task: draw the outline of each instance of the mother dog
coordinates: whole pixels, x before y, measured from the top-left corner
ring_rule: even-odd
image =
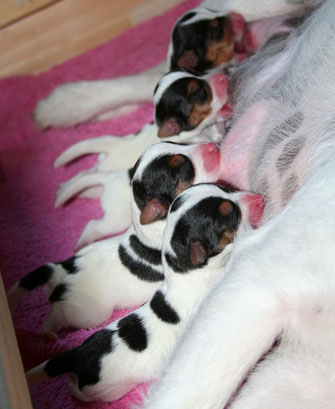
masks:
[[[258,191],[267,196],[267,222],[259,229],[247,235],[237,243],[223,279],[208,298],[172,360],[150,392],[144,409],[224,409],[228,404],[230,409],[333,409],[335,405],[335,119],[335,5],[333,0],[328,0],[307,20],[301,28],[282,43],[268,47],[245,64],[236,107],[238,116],[231,132],[222,144],[222,172],[232,183]]]

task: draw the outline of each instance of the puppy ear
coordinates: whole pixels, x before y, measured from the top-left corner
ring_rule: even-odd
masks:
[[[190,50],[186,52],[185,53],[179,60],[178,59],[177,66],[180,68],[192,68],[197,66],[199,60],[194,51],[192,50]]]
[[[140,223],[143,225],[148,224],[161,219],[165,217],[168,211],[169,205],[167,201],[161,201],[157,198],[153,198],[146,204],[141,213],[140,219]]]
[[[163,138],[172,136],[177,135],[180,133],[181,129],[180,125],[172,118],[169,119],[163,123],[161,127],[159,127],[158,133],[158,137]]]
[[[207,257],[207,253],[202,244],[199,240],[196,241],[191,243],[190,250],[190,259],[193,266],[197,266],[202,264],[206,261]]]

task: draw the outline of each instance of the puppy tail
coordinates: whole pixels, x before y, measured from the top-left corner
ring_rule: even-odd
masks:
[[[30,272],[26,275],[16,284],[11,288],[7,294],[7,299],[12,316],[14,313],[17,305],[21,298],[28,293],[36,288],[45,284],[50,280],[54,271],[53,264],[46,264]]]
[[[91,154],[107,153],[112,147],[120,138],[116,137],[108,136],[101,136],[103,137],[92,138],[81,141],[71,146],[67,149],[59,156],[57,158],[54,163],[54,168],[57,168],[61,166],[65,165],[74,160],[84,155]]]

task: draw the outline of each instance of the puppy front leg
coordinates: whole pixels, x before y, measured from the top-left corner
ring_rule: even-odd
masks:
[[[101,171],[117,171],[131,168],[145,149],[151,145],[160,141],[157,135],[158,129],[155,123],[151,123],[144,126],[138,133],[128,135],[123,137],[113,136],[103,136],[95,138],[90,138],[72,145],[67,149],[55,160],[54,165],[55,168],[65,165],[74,160],[84,155],[91,154],[100,154],[98,162],[95,169]]]
[[[154,89],[159,79],[166,71],[164,62],[150,69],[134,75],[114,78],[109,80],[89,81],[83,81],[63,84],[55,88],[53,92],[44,99],[40,100],[37,105],[33,114],[34,121],[39,128],[58,127],[68,127],[95,119],[109,111],[112,111],[128,104],[133,105],[151,101]]]

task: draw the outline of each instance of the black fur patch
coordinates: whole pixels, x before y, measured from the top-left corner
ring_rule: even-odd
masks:
[[[147,246],[140,241],[136,235],[131,235],[129,239],[130,246],[135,253],[141,258],[147,261],[152,264],[156,265],[160,265],[162,264],[161,257],[161,251]]]
[[[189,12],[185,14],[184,14],[180,20],[179,19],[179,23],[183,23],[192,18],[197,14],[194,12]]]
[[[49,298],[50,303],[51,303],[63,300],[63,298],[62,298],[67,289],[66,285],[64,284],[58,284],[54,289]]]
[[[72,257],[64,261],[59,263],[67,272],[69,274],[74,274],[78,272],[78,269],[76,265],[75,264],[76,256],[72,256]]]
[[[137,352],[140,352],[146,349],[148,344],[147,335],[146,331],[141,319],[137,314],[133,313],[121,319],[118,324],[118,334],[128,346],[131,349]]]
[[[174,212],[180,208],[184,202],[185,201],[183,197],[178,196],[173,202],[169,210],[171,213]]]
[[[156,282],[164,280],[164,275],[158,271],[145,264],[133,259],[127,252],[125,248],[120,244],[118,251],[119,256],[122,263],[129,271],[141,280],[151,282]]]
[[[193,129],[197,126],[189,124],[189,117],[195,105],[201,106],[211,100],[211,91],[206,81],[200,79],[187,77],[177,80],[166,89],[155,108],[155,119],[159,128],[172,117],[180,127],[180,131],[188,131]],[[192,92],[188,92],[188,87],[191,81],[197,83],[198,87]]]
[[[66,373],[74,373],[78,378],[78,386],[80,390],[85,386],[94,385],[100,381],[101,362],[102,358],[107,354],[111,353],[113,348],[112,341],[114,331],[111,331],[107,329],[102,329],[92,335],[79,346],[71,350],[65,352],[49,360],[44,368],[49,377],[54,377]]]
[[[47,283],[50,279],[52,275],[53,271],[52,267],[47,265],[43,265],[43,266],[37,268],[26,275],[21,279],[19,283],[19,287],[21,287],[31,291],[36,288]]]
[[[209,197],[202,200],[184,214],[177,222],[171,240],[171,246],[177,256],[166,253],[164,255],[169,266],[177,273],[185,273],[196,268],[200,268],[206,265],[209,258],[218,254],[217,249],[221,238],[225,231],[237,231],[241,216],[240,208],[234,202],[230,202],[233,208],[233,212],[226,216],[222,215],[219,209],[224,199],[218,197]],[[199,240],[207,253],[207,259],[200,265],[194,266],[191,261],[190,256],[190,252],[191,244]]]
[[[177,313],[167,302],[162,292],[161,291],[157,291],[153,297],[150,303],[150,306],[152,310],[158,318],[160,318],[163,322],[171,324],[177,324],[181,321]]]
[[[132,188],[135,201],[139,209],[142,210],[151,199],[155,197],[160,200],[164,200],[169,204],[171,204],[177,194],[175,194],[180,183],[192,185],[195,175],[195,171],[191,161],[186,155],[181,155],[186,159],[178,166],[171,167],[170,162],[172,154],[163,155],[155,159],[147,166],[142,175],[140,180],[133,180]]]

